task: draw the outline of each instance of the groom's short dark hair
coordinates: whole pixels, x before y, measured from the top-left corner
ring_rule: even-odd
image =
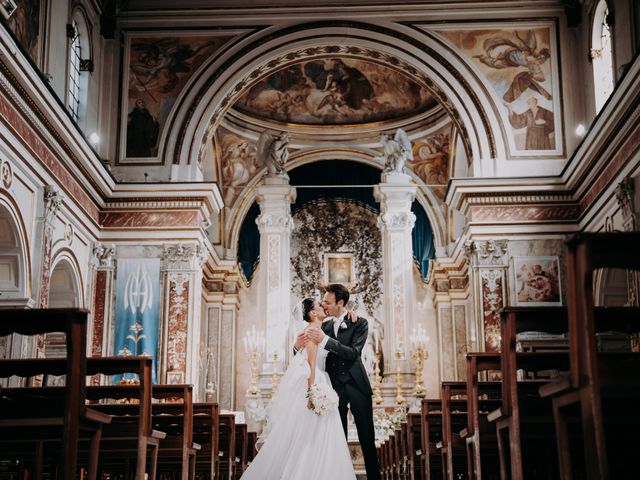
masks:
[[[346,307],[348,303],[350,296],[348,289],[344,285],[340,284],[329,284],[326,288],[326,292],[332,293],[335,297],[336,303],[342,299],[345,307]]]

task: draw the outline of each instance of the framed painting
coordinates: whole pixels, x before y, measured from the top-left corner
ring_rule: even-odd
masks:
[[[516,306],[562,306],[561,293],[560,271],[559,256],[535,256],[533,257],[513,257],[513,263],[515,282]]]
[[[346,286],[352,286],[355,282],[355,267],[353,253],[325,253],[323,265],[324,281],[325,284],[330,284],[335,283],[342,284]]]

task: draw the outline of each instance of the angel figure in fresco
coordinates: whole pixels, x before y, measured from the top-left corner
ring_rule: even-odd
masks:
[[[403,129],[398,129],[392,140],[389,135],[384,133],[379,136],[380,140],[383,145],[383,157],[385,167],[382,173],[404,173],[404,166],[407,161],[413,160],[412,146],[407,134]]]
[[[509,112],[509,120],[513,128],[517,129],[526,127],[525,150],[546,150],[553,149],[550,138],[550,135],[554,133],[554,120],[552,112],[538,105],[538,100],[534,97],[530,97],[527,101],[529,109],[521,113],[515,113],[509,104],[504,103]]]
[[[414,160],[409,162],[412,169],[426,184],[435,185],[443,185],[447,183],[448,179],[449,147],[449,135],[445,133],[436,133],[419,142],[414,145]]]
[[[504,101],[510,103],[516,100],[529,88],[549,100],[553,97],[540,83],[545,81],[545,76],[541,66],[550,58],[550,52],[548,48],[538,50],[536,34],[530,29],[525,38],[521,38],[519,31],[515,32],[516,41],[500,36],[487,38],[483,46],[485,54],[475,55],[480,61],[491,68],[500,69],[523,67],[527,70],[517,73],[511,82],[510,86],[503,96]]]
[[[290,139],[288,133],[284,132],[274,138],[268,131],[264,131],[260,136],[258,142],[258,158],[260,163],[267,166],[268,176],[272,177],[277,176],[288,178],[284,168],[289,156],[288,148]]]
[[[215,40],[205,42],[194,49],[188,43],[181,43],[179,39],[163,39],[153,42],[140,43],[132,45],[132,51],[137,54],[136,61],[131,63],[130,70],[132,78],[131,85],[140,91],[144,91],[157,101],[150,91],[157,90],[163,93],[168,93],[175,88],[179,80],[179,73],[189,73],[191,69],[191,60],[201,51],[215,44]]]

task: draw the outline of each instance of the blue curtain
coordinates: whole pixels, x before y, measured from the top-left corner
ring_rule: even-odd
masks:
[[[313,188],[298,188],[296,201],[292,208],[292,212],[296,212],[308,203],[320,200],[334,200],[351,201],[379,212],[379,206],[374,197],[373,187],[363,188],[345,186],[341,188],[323,188],[323,186],[350,185],[374,185],[380,182],[380,170],[370,166],[356,162],[339,160],[325,160],[301,166],[289,172],[291,186],[313,185]],[[250,280],[259,258],[259,232],[255,221],[259,213],[259,206],[254,202],[245,218],[241,228],[238,249],[238,262],[246,277]],[[413,254],[423,278],[427,276],[429,261],[435,254],[432,229],[425,211],[418,202],[414,202],[411,209],[416,216],[416,224],[412,233]]]
[[[248,211],[241,227],[238,246],[238,263],[247,280],[251,280],[254,270],[258,263],[260,250],[260,239],[259,232],[256,220],[260,212],[258,204],[254,202]]]

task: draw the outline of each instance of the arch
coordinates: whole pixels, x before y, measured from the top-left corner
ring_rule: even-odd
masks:
[[[286,170],[290,171],[298,167],[321,160],[344,160],[357,162],[373,167],[382,171],[383,166],[374,158],[380,153],[374,150],[356,149],[309,149],[293,153],[286,164]],[[256,190],[262,178],[267,173],[265,169],[256,175],[238,196],[236,203],[231,208],[225,226],[227,234],[226,243],[227,249],[234,258],[237,253],[237,245],[244,219],[256,198]],[[426,213],[432,229],[436,248],[443,248],[446,244],[446,219],[443,211],[439,206],[439,201],[429,188],[419,188],[416,198]],[[416,184],[420,185],[423,181],[408,169],[407,172],[413,179]]]
[[[78,261],[72,251],[65,247],[57,252],[52,260],[48,306],[51,308],[59,308],[84,307],[83,284]]]
[[[447,48],[438,39],[408,27],[394,25],[394,30],[377,25],[349,22],[320,22],[293,26],[282,29],[274,27],[243,38],[202,68],[197,78],[192,79],[192,87],[180,101],[170,127],[172,134],[166,136],[161,147],[174,164],[187,165],[200,162],[207,151],[216,128],[227,111],[248,88],[270,74],[288,64],[314,58],[338,54],[380,63],[390,68],[404,72],[426,88],[447,111],[465,140],[465,147],[474,164],[474,169],[478,174],[491,175],[495,170],[494,159],[498,156],[505,156],[505,146],[502,137],[495,135],[491,125],[500,125],[488,98],[477,97],[476,91],[484,91],[475,76],[469,75],[470,79],[463,78],[457,69],[468,69],[461,63],[454,67],[445,57]]]
[[[611,27],[609,6],[607,0],[600,0],[593,11],[591,27],[591,44],[590,57],[592,61],[594,84],[594,97],[596,114],[601,110],[614,89],[614,68],[613,43]]]
[[[0,194],[0,290],[2,294],[0,300],[23,299],[29,298],[31,294],[31,265],[29,253],[30,249],[24,221],[13,199]]]
[[[621,269],[616,269],[608,268],[599,270],[595,276],[595,286],[594,290],[596,305],[601,306],[623,306],[627,305],[629,297],[629,292],[627,270]]]

